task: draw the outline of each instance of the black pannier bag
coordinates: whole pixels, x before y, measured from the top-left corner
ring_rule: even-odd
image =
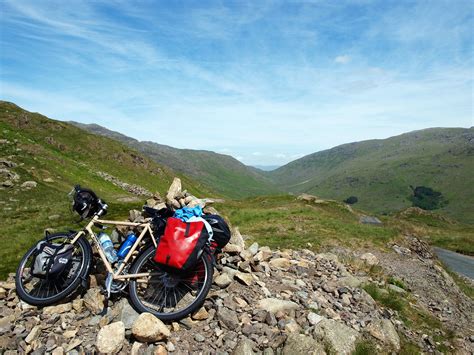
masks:
[[[218,252],[222,250],[228,243],[231,237],[230,229],[227,223],[224,218],[218,215],[212,214],[206,214],[201,217],[204,219],[211,225],[213,232],[213,239],[217,246]]]
[[[41,278],[55,278],[62,274],[71,263],[73,254],[73,244],[60,244],[50,243],[46,241],[42,241],[38,243],[35,254],[35,257],[32,268],[32,275]]]

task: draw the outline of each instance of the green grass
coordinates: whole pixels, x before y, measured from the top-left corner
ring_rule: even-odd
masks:
[[[417,236],[431,244],[438,245],[453,250],[461,250],[466,254],[474,253],[472,240],[474,239],[474,226],[457,223],[444,222],[444,226],[433,227],[420,221],[413,221],[401,216],[382,216],[383,226],[364,225],[358,222],[358,215],[365,212],[356,211],[352,213],[341,203],[329,201],[323,204],[309,203],[297,200],[294,196],[285,195],[253,198],[236,201],[229,200],[216,206],[234,225],[239,226],[241,233],[250,237],[261,244],[276,248],[295,248],[308,247],[309,242],[314,250],[324,250],[333,246],[342,245],[358,249],[375,247],[380,248],[386,248],[388,242],[397,242],[403,240],[405,235]],[[444,244],[438,243],[442,235]]]
[[[370,283],[363,286],[364,290],[376,301],[382,305],[386,307],[399,312],[403,312],[407,304],[404,301],[397,293],[390,290],[381,289],[375,284]]]
[[[393,277],[389,277],[387,281],[388,283],[399,287],[405,290],[407,290],[407,288],[405,284],[404,284],[402,280]]]
[[[13,188],[0,188],[0,278],[4,278],[8,272],[13,272],[22,256],[33,243],[44,235],[45,228],[51,228],[58,231],[80,228],[74,221],[78,219],[70,215],[67,194],[76,183],[91,188],[110,205],[110,217],[126,217],[130,208],[141,208],[146,197],[139,197],[135,203],[119,203],[119,198],[129,198],[135,196],[96,175],[98,171],[106,172],[125,182],[142,186],[152,192],[158,191],[164,193],[176,174],[165,167],[157,164],[139,153],[113,140],[103,137],[95,136],[66,123],[52,120],[38,114],[30,113],[10,103],[0,102],[0,131],[3,139],[7,139],[10,144],[0,144],[0,156],[17,164],[17,167],[7,169],[19,175],[20,179]],[[199,196],[213,195],[206,187],[187,178],[182,177],[184,187]],[[20,187],[21,183],[29,179],[38,182],[37,188],[26,190]],[[0,183],[7,179],[0,175]],[[60,216],[55,219],[48,218],[55,215]],[[54,182],[44,182],[48,178]]]
[[[366,340],[362,340],[357,343],[356,346],[355,351],[351,354],[354,355],[370,355],[375,354],[377,353],[377,349],[375,345],[372,341]]]
[[[446,329],[441,321],[432,314],[416,305],[416,299],[408,295],[400,295],[390,290],[380,288],[376,285],[372,283],[368,283],[363,286],[364,290],[380,305],[398,312],[398,316],[408,328],[421,333],[425,333],[433,337],[434,340],[441,344],[436,346],[437,351],[445,352],[449,349],[442,343],[446,341],[451,342],[454,338],[454,333],[448,329]],[[401,354],[415,354],[419,353],[418,347],[401,336]]]
[[[356,196],[359,200],[356,206],[374,213],[387,213],[401,210],[412,205],[409,198],[412,193],[410,186],[426,186],[441,192],[449,202],[440,212],[463,222],[474,223],[474,189],[472,189],[472,172],[474,168],[473,150],[471,140],[474,132],[474,128],[435,128],[412,132],[382,140],[371,140],[347,144],[306,156],[265,174],[281,188],[298,194],[304,192],[341,201],[350,196]]]

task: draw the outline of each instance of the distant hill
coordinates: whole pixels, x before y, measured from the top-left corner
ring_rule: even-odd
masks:
[[[147,196],[135,193],[146,190],[152,193],[157,191],[164,193],[177,174],[167,167],[159,164],[133,149],[115,140],[91,134],[68,123],[53,120],[39,114],[26,111],[11,103],[0,101],[0,246],[0,260],[0,274],[11,270],[11,265],[15,265],[21,256],[32,243],[43,235],[45,227],[65,231],[79,226],[74,223],[78,218],[70,214],[67,194],[76,183],[91,188],[110,205],[109,216],[123,218],[131,208],[141,208]],[[182,175],[184,187],[198,196],[208,196],[217,195],[202,185]],[[111,176],[122,183],[132,185],[128,190],[103,177]]]
[[[209,151],[203,150],[180,149],[148,141],[140,141],[98,125],[96,124],[84,124],[76,122],[69,122],[92,133],[97,134],[111,138],[123,143],[134,149],[139,151],[159,163],[167,166],[204,184],[214,191],[231,198],[239,198],[277,193],[282,191],[275,186],[271,180],[265,177],[258,171],[241,163],[236,159],[230,156]]]
[[[346,144],[327,150],[308,155],[266,174],[271,179],[282,189],[296,193],[310,193],[326,198],[342,200],[354,194],[358,199],[357,207],[380,213],[399,210],[412,205],[408,198],[411,193],[411,186],[427,186],[441,192],[449,202],[441,211],[456,219],[474,223],[474,128],[433,128],[408,133],[382,140],[371,140]]]

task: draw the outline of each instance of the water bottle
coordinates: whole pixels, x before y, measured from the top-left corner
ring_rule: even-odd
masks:
[[[127,236],[127,238],[122,244],[117,254],[118,258],[120,259],[124,259],[127,255],[133,245],[137,239],[136,235],[132,232]]]
[[[117,255],[112,242],[110,238],[106,233],[102,232],[100,232],[98,236],[99,242],[102,249],[110,263],[113,263],[117,261]]]

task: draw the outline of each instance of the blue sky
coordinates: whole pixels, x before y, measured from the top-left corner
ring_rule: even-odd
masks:
[[[474,125],[473,108],[474,5],[472,1],[455,0],[395,1],[171,1],[42,1],[0,0],[0,97],[30,110],[42,113],[52,118],[100,124],[141,140],[149,140],[181,148],[206,149],[232,155],[247,164],[280,165],[306,154],[349,142],[374,138],[383,138],[413,130],[430,127],[469,127]]]

